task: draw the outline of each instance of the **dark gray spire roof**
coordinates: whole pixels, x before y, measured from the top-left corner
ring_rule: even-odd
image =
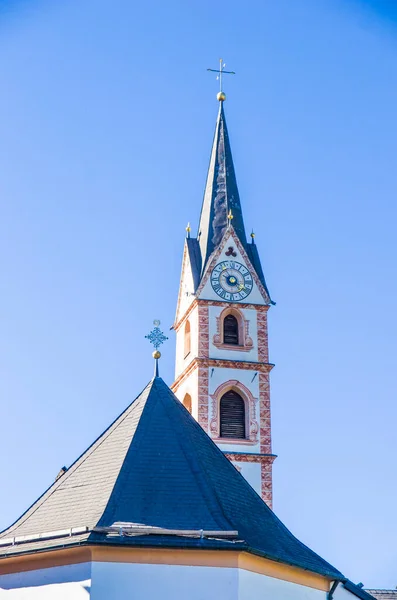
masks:
[[[338,571],[294,537],[260,498],[174,395],[161,378],[155,377],[138,397],[116,420],[42,496],[11,526],[0,534],[0,556],[86,543],[146,546],[240,549],[333,578],[343,578]],[[171,536],[157,535],[129,537],[93,531],[95,527],[108,527],[116,522],[137,523],[176,530],[209,530],[225,532],[238,531],[238,540],[208,539],[196,539],[175,535]],[[70,528],[85,528],[86,532],[76,535],[68,535]],[[59,536],[37,538],[49,532],[61,532]],[[4,541],[17,536],[14,545]],[[32,536],[29,541],[18,536]]]
[[[210,161],[197,238],[200,245],[202,260],[202,269],[204,270],[208,257],[219,244],[227,226],[227,216],[230,210],[232,211],[234,228],[241,242],[246,246],[246,237],[241,206],[230,145],[223,105],[221,101],[219,109]]]

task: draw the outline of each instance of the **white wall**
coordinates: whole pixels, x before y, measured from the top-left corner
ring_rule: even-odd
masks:
[[[176,335],[176,353],[175,376],[176,379],[196,356],[197,358],[198,350],[198,309],[197,307],[192,310],[189,316],[190,327],[191,331],[191,351],[185,358],[185,338],[184,334],[185,330],[185,323],[180,327]]]
[[[344,588],[342,584],[339,584],[335,591],[333,595],[334,600],[359,600],[356,596]]]
[[[177,316],[176,317],[178,321],[184,314],[194,299],[194,284],[192,272],[186,243],[185,241],[183,258],[182,265],[182,269],[179,294],[180,292],[180,302]]]
[[[238,467],[241,473],[255,491],[261,496],[261,463],[253,463],[234,461],[233,459],[233,465]],[[223,450],[222,446],[219,447]]]
[[[202,567],[195,567],[172,565],[159,565],[104,563],[93,563],[93,578],[91,600],[141,600],[146,598],[150,600],[175,600],[179,599],[194,600],[238,600],[238,569],[230,568]]]
[[[84,563],[75,565],[68,565],[4,575],[0,575],[0,600],[17,600],[21,599],[36,600],[87,600],[90,598],[91,580],[91,563]]]
[[[239,600],[326,600],[326,592],[289,582],[254,573],[240,569],[239,582]]]
[[[212,567],[93,562],[80,565],[73,565],[0,576],[0,600],[79,600],[141,600],[145,598],[152,600],[175,600],[181,598],[191,600],[277,600],[326,600],[326,592],[240,569],[228,567]],[[340,585],[334,595],[335,600],[358,600],[351,594]]]
[[[197,421],[198,417],[198,369],[195,369],[181,384],[175,394],[182,403],[186,393],[190,394],[192,401],[192,414]]]

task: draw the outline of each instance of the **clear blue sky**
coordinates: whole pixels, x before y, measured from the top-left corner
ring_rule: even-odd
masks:
[[[138,393],[152,375],[151,350],[144,336],[159,317],[166,331],[173,322],[186,221],[197,226],[217,109],[217,81],[205,71],[223,57],[237,75],[226,82],[228,99],[225,107],[247,228],[254,225],[268,283],[277,305],[270,312],[273,417],[275,511],[296,535],[353,579],[371,587],[397,585],[396,371],[397,331],[396,225],[397,157],[397,6],[395,1],[325,0],[233,0],[218,6],[211,0],[187,1],[71,0],[0,1],[0,206],[1,293],[0,298],[0,472],[1,476],[0,527],[8,525],[51,483],[62,465],[69,465]],[[165,381],[173,382],[174,343],[172,331],[160,366]]]

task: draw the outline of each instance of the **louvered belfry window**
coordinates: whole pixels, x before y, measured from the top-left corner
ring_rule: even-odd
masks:
[[[230,314],[225,317],[223,323],[223,340],[224,344],[239,345],[239,339],[238,322],[235,316]]]
[[[224,438],[245,439],[245,403],[242,397],[232,389],[223,395],[220,401],[220,437]]]

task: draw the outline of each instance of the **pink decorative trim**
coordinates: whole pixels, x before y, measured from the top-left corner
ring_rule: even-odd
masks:
[[[180,319],[180,320],[174,323],[173,328],[177,333],[180,328],[185,322],[198,304],[198,300],[194,299],[187,309],[185,313]]]
[[[246,439],[232,438],[212,437],[212,440],[217,444],[233,445],[244,446],[253,446],[257,444],[258,443],[257,439],[253,440]]]
[[[249,352],[253,347],[253,342],[251,337],[249,337],[249,320],[245,319],[244,315],[238,307],[234,306],[227,306],[216,318],[217,331],[213,337],[213,344],[220,349],[224,349]],[[226,316],[232,314],[237,320],[239,328],[239,341],[244,342],[240,345],[225,344],[223,340],[223,323]]]
[[[254,453],[250,454],[237,452],[224,452],[225,456],[231,460],[242,462],[257,463],[261,463],[272,464],[276,457],[273,455],[267,456],[259,455]]]
[[[256,418],[256,403],[258,399],[254,397],[249,389],[243,384],[237,380],[229,380],[218,386],[214,394],[210,395],[212,401],[211,405],[212,409],[212,417],[210,423],[210,431],[212,436],[217,441],[227,442],[232,444],[245,443],[257,443],[257,439],[259,427]],[[239,393],[245,402],[246,408],[246,430],[248,433],[248,438],[244,440],[235,440],[220,438],[220,430],[219,407],[222,396],[229,390],[234,390]]]
[[[233,307],[240,309],[253,309],[259,312],[267,312],[271,306],[267,305],[256,304],[244,303],[240,302],[236,303],[215,300],[197,299],[197,304],[205,304],[209,306]]]
[[[264,305],[245,303],[235,303],[213,300],[209,300],[199,299],[195,298],[192,302],[187,309],[185,314],[173,325],[174,330],[177,332],[184,322],[186,320],[197,305],[228,307],[232,307],[242,309],[253,309],[259,312],[263,312],[267,313],[270,307],[269,305]]]
[[[204,430],[208,433],[208,369],[206,368],[199,367],[198,376],[198,423],[202,426]]]
[[[209,310],[208,306],[204,305],[200,305],[198,308],[198,356],[201,358],[209,358]]]
[[[263,312],[257,312],[257,332],[258,354],[258,361],[269,362],[268,341],[267,316],[267,314]]]
[[[270,394],[269,373],[259,373],[259,410],[260,432],[260,452],[266,454],[271,454],[271,426],[270,403]]]
[[[183,372],[178,377],[171,386],[171,389],[175,392],[181,384],[184,379],[194,370],[199,366],[225,368],[229,368],[253,371],[267,373],[273,369],[274,365],[269,363],[260,363],[237,361],[218,359],[214,359],[194,358],[189,364]]]
[[[273,505],[272,482],[272,463],[261,462],[261,495],[262,499],[266,502],[271,509]]]

